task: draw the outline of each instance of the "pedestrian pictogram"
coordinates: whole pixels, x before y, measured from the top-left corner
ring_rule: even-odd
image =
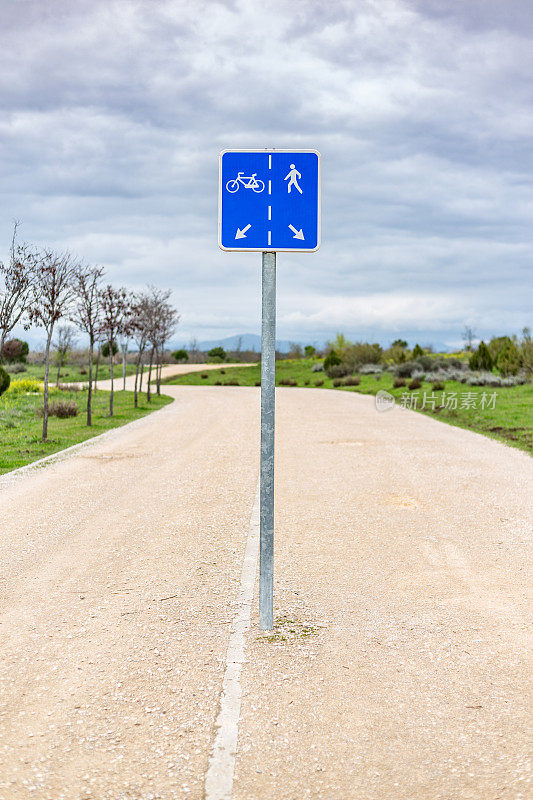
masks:
[[[300,194],[303,194],[302,190],[298,184],[298,180],[296,179],[301,179],[301,173],[296,169],[295,164],[291,164],[289,173],[286,175],[284,180],[289,180],[287,187],[288,194],[289,192],[290,194],[292,186],[294,186]]]
[[[316,151],[253,150],[249,151],[229,150],[220,154],[219,223],[219,245],[223,250],[270,251],[316,251],[320,243],[320,154]]]

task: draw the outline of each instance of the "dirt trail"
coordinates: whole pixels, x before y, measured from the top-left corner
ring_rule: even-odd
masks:
[[[407,411],[375,412],[373,398],[322,390],[278,389],[276,576],[276,629],[273,635],[259,633],[255,617],[248,638],[233,794],[234,800],[351,800],[527,799],[526,735],[531,697],[527,659],[528,538],[532,526],[528,495],[533,469],[528,455],[480,436]],[[258,470],[258,390],[253,388],[168,386],[177,402],[54,463],[0,479],[0,800],[162,800],[202,798]]]

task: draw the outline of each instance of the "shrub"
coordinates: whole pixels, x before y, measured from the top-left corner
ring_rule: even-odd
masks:
[[[10,376],[4,368],[0,364],[0,396],[10,387],[11,380]]]
[[[315,363],[312,367],[312,372],[320,372],[324,371],[324,364],[321,362],[317,362],[319,363]]]
[[[503,376],[516,375],[520,368],[520,353],[515,343],[510,340],[508,340],[499,351],[496,358],[496,366],[499,369]]]
[[[356,386],[360,384],[360,380],[358,377],[354,376],[349,376],[345,379],[344,384],[346,386]]]
[[[208,373],[201,373],[201,378],[203,379],[207,379],[208,377]]]
[[[404,387],[406,385],[406,381],[405,378],[398,377],[396,377],[393,383],[393,387],[396,388]]]
[[[49,410],[48,412],[49,416],[55,416],[59,418],[64,418],[77,416],[78,412],[78,406],[74,400],[60,400],[53,400],[49,405]],[[36,410],[38,416],[42,417],[44,413],[44,408],[42,407]]]
[[[341,363],[333,365],[326,370],[328,377],[333,378],[338,378],[343,377],[350,374],[353,371],[347,363]]]
[[[177,362],[185,362],[189,360],[188,352],[184,349],[179,349],[171,353],[172,358]]]
[[[8,390],[10,394],[25,394],[42,392],[44,388],[42,383],[36,379],[28,378],[22,378],[12,381]]]
[[[337,378],[333,380],[333,387],[337,388],[343,385],[343,381],[341,378]]]
[[[221,346],[217,346],[212,348],[207,352],[207,356],[211,359],[220,359],[222,362],[226,357],[226,352]]]
[[[381,373],[383,368],[379,364],[371,363],[367,363],[369,364],[364,364],[359,368],[358,372],[363,375],[377,373]]]
[[[229,386],[238,386],[240,385],[238,380],[234,379],[227,381],[224,384],[224,385]]]
[[[82,375],[86,375],[88,371],[87,370],[85,367],[81,367],[83,368],[80,368],[79,373]]]
[[[16,362],[10,366],[9,372],[12,374],[16,374],[20,373],[25,372],[27,371],[27,367],[25,363],[21,362]]]
[[[307,386],[310,384],[310,380],[308,379],[307,378],[304,382],[304,385]]]
[[[434,361],[432,357],[428,355],[423,355],[417,359],[417,361],[421,368],[426,371],[431,369]]]
[[[81,389],[80,385],[76,383],[72,383],[74,384],[60,384],[57,388],[61,391],[75,392],[79,392]]]
[[[411,390],[419,389],[422,385],[422,383],[418,378],[414,378],[408,385],[408,388]]]
[[[378,343],[358,342],[346,348],[344,359],[351,367],[351,373],[357,367],[366,364],[377,364],[382,360],[383,354],[383,349]]]
[[[221,386],[222,384],[222,382],[218,380],[214,382],[214,385],[217,386]]]
[[[421,365],[418,361],[405,361],[405,362],[396,366],[394,370],[397,376],[404,378],[411,377],[412,373],[417,369],[420,369]]]
[[[425,354],[424,353],[424,352],[420,345],[417,343],[413,349],[412,354],[413,359],[417,359]]]
[[[226,370],[223,368],[220,369],[220,374],[226,374]]]
[[[469,365],[470,369],[475,370],[491,371],[493,367],[493,359],[487,346],[482,339],[477,349],[471,356],[469,360]]]
[[[1,354],[1,358],[8,362],[25,362],[29,352],[29,347],[27,342],[15,338],[5,342]]]
[[[341,358],[333,348],[328,354],[324,360],[323,364],[323,368],[326,372],[332,367],[341,364]]]
[[[445,385],[443,382],[437,381],[433,383],[432,390],[435,391],[444,391],[445,389]]]
[[[256,387],[260,387],[261,385],[261,381],[259,380],[260,381],[256,381],[255,384]]]
[[[307,345],[304,347],[304,351],[306,358],[311,358],[315,355],[316,351],[315,347],[311,345]]]
[[[279,380],[279,385],[282,386],[298,386],[298,385],[297,381],[292,378],[283,378]]]
[[[324,380],[316,380],[314,384],[316,386],[314,387],[319,387],[323,386],[324,382]]]
[[[101,349],[102,356],[105,358],[109,357],[112,349],[113,356],[117,354],[118,350],[118,344],[113,340],[112,345],[109,341],[104,343]]]

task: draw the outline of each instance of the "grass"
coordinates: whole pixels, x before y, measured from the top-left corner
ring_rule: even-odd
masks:
[[[70,364],[66,364],[61,370],[60,375],[60,381],[65,383],[84,382],[88,382],[88,367]],[[12,380],[23,377],[29,377],[38,379],[44,381],[44,375],[45,369],[44,365],[28,364],[25,372],[15,374],[11,372],[12,365],[4,365],[10,375]],[[98,372],[98,382],[110,379],[110,368],[109,363],[105,363],[101,361]],[[114,372],[114,378],[118,385],[122,386],[122,363],[115,363]],[[50,386],[55,385],[57,373],[57,366],[51,363],[49,376]],[[135,374],[135,365],[126,364],[126,375],[130,375]],[[93,376],[94,378],[95,365],[93,368]],[[80,372],[83,369],[87,371],[84,373]]]
[[[425,392],[427,397],[434,393],[435,409],[431,405],[424,409],[417,408],[416,411],[435,417],[444,422],[486,435],[531,453],[533,452],[533,384],[511,387],[475,387],[452,381],[446,381],[444,391],[446,400],[452,392],[457,393],[457,409],[442,407],[443,390],[432,392],[432,383],[422,382],[421,387],[415,391],[420,406]],[[406,393],[412,394],[407,386],[393,387],[394,376],[385,371],[381,376],[361,375],[359,386],[342,385],[335,387],[332,380],[323,372],[312,373],[312,367],[317,361],[310,359],[276,361],[276,385],[295,386],[315,389],[316,382],[323,381],[321,388],[375,395],[381,388],[395,397],[398,404]],[[188,385],[228,385],[257,386],[260,381],[260,365],[242,367],[224,368],[224,373],[219,370],[211,370],[204,379],[197,373],[191,373],[166,379],[162,383]],[[485,404],[491,405],[495,394],[495,408],[481,408],[483,396]],[[471,407],[460,407],[467,392]]]
[[[37,416],[36,410],[43,405],[42,394],[15,395],[8,392],[0,396],[0,474],[2,474],[69,447],[111,429],[146,415],[171,402],[171,397],[153,394],[151,403],[147,403],[144,395],[139,396],[139,406],[136,410],[133,406],[133,392],[116,391],[114,395],[114,416],[109,418],[109,393],[99,390],[93,396],[93,425],[89,429],[85,423],[86,391],[55,391],[51,396],[51,400],[64,399],[76,402],[79,409],[78,416],[64,419],[53,417],[49,418],[48,441],[44,443],[40,442],[42,433],[42,419]],[[14,378],[26,377],[28,373],[22,373]]]

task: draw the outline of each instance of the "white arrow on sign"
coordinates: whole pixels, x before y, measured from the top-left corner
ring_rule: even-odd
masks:
[[[237,233],[236,231],[235,239],[246,238],[246,232],[251,228],[251,224],[247,224],[243,229],[237,228]]]
[[[294,234],[293,238],[297,239],[304,240],[304,236],[303,231],[302,229],[298,230],[291,224],[288,225],[288,226]]]

